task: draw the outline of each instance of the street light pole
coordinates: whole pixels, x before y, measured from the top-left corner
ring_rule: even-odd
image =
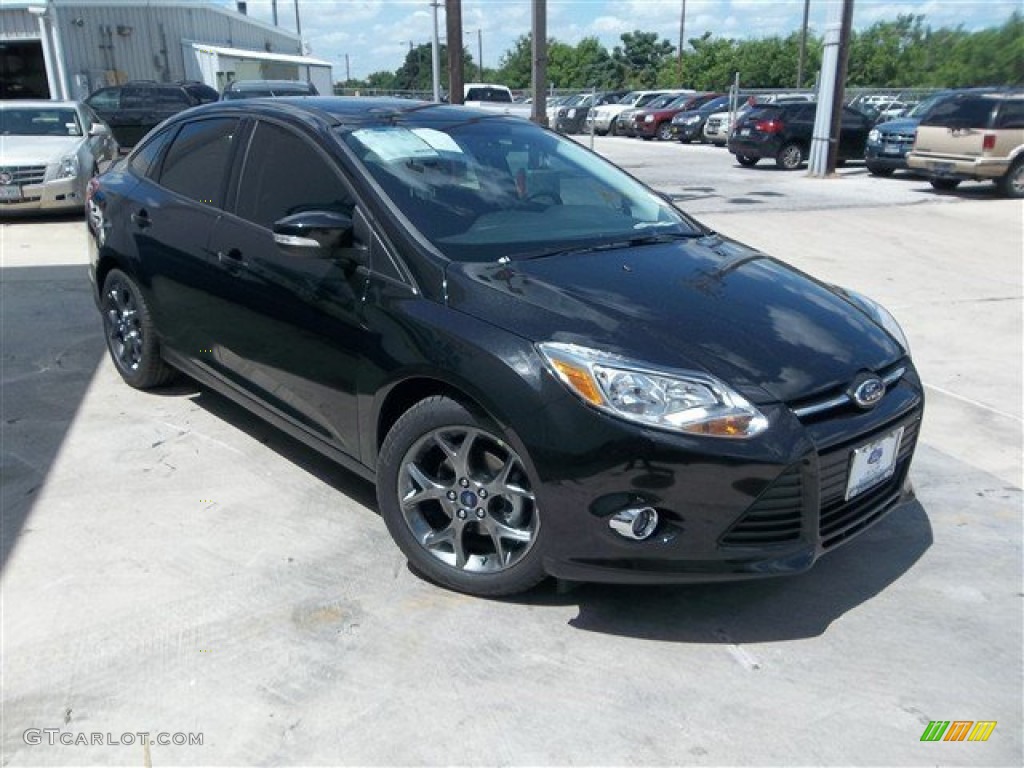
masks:
[[[803,21],[802,21],[800,45],[796,87],[803,88],[805,62],[810,0],[804,0]]]
[[[678,77],[679,85],[683,86],[683,50],[685,42],[685,29],[686,7],[686,0],[682,0],[681,5],[681,10],[679,34],[678,63]]]

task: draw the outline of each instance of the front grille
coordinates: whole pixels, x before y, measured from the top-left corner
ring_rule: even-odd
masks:
[[[706,125],[708,132],[713,132],[717,133],[721,125],[721,118],[709,118]]]
[[[912,145],[915,138],[915,132],[894,132],[890,133],[883,133],[879,139],[884,143],[891,144]]]
[[[795,465],[783,473],[763,492],[749,509],[720,540],[721,546],[759,546],[789,543],[800,539],[803,509],[802,496],[802,478],[800,466]]]
[[[38,184],[44,181],[46,170],[46,165],[41,166],[6,166],[0,167],[0,174],[8,173],[12,176],[11,185],[17,185]]]
[[[899,500],[900,490],[917,440],[920,424],[919,416],[903,424],[904,430],[893,476],[882,484],[846,501],[845,496],[852,450],[872,441],[871,435],[858,439],[857,443],[833,450],[821,455],[819,461],[819,478],[821,513],[819,525],[819,533],[823,548],[828,549],[851,537],[885,514]],[[877,432],[874,436],[882,436],[898,425],[891,425]]]

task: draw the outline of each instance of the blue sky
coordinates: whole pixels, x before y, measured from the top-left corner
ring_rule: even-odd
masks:
[[[333,62],[335,79],[344,79],[346,53],[353,78],[364,78],[373,71],[397,69],[403,61],[411,40],[416,45],[430,41],[433,27],[430,0],[298,0],[303,36],[314,56]],[[597,36],[609,50],[618,43],[620,34],[638,29],[656,32],[674,43],[678,40],[682,0],[548,0],[548,36],[573,44],[588,36]],[[686,0],[686,38],[695,37],[709,31],[718,37],[750,38],[788,33],[800,27],[804,0]],[[932,27],[962,25],[968,31],[1001,24],[1021,4],[1020,0],[855,0],[854,25],[859,28],[906,13],[923,14]],[[481,30],[485,67],[497,67],[500,58],[531,25],[531,0],[462,0],[464,43],[477,59],[477,30]],[[820,34],[838,0],[810,0],[810,28]],[[295,30],[294,0],[277,0],[280,25]],[[271,0],[248,0],[249,15],[267,22],[271,17]],[[444,0],[439,0],[441,6],[438,16],[440,37],[445,35]]]

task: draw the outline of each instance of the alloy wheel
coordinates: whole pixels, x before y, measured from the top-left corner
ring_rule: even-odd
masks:
[[[122,281],[116,280],[109,285],[106,295],[104,315],[110,350],[121,367],[127,371],[137,371],[143,361],[144,351],[144,339],[141,318],[136,298],[130,287]]]
[[[497,573],[511,568],[527,554],[535,542],[540,525],[533,492],[521,459],[507,444],[487,431],[474,427],[458,426],[434,429],[415,442],[403,457],[398,474],[398,499],[404,521],[418,543],[433,557],[460,571],[474,573]]]

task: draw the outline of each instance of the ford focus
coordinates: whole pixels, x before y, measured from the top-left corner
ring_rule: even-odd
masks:
[[[239,403],[282,430],[376,484],[379,510],[389,532],[417,572],[446,587],[480,596],[526,591],[548,576],[580,581],[655,583],[714,581],[799,573],[912,498],[908,474],[923,414],[923,394],[906,339],[890,312],[865,296],[825,283],[703,226],[625,172],[572,141],[517,118],[459,107],[397,100],[319,97],[211,103],[180,114],[153,130],[118,167],[92,181],[87,201],[92,278],[112,361],[128,386],[153,389],[181,372]]]

